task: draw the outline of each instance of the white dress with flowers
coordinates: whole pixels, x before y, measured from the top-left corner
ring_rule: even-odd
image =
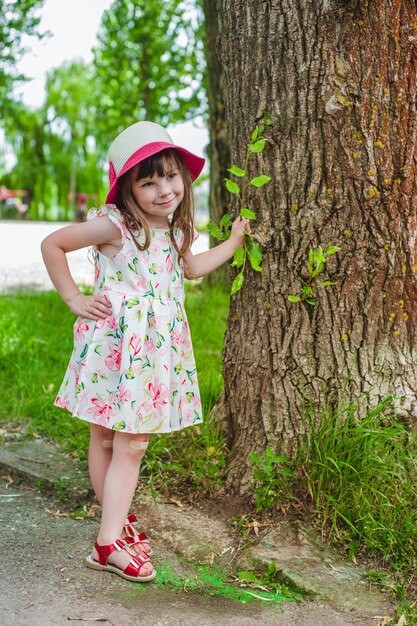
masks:
[[[111,314],[105,319],[95,321],[79,317],[74,324],[74,349],[55,404],[81,419],[110,429],[132,433],[172,432],[202,421],[201,402],[190,333],[184,306],[183,270],[176,251],[170,240],[169,231],[164,229],[154,229],[150,247],[145,251],[138,250],[131,235],[126,228],[121,214],[114,205],[106,205],[88,212],[87,220],[106,215],[121,230],[123,248],[111,259],[96,251],[95,294],[102,294],[112,305]],[[173,233],[180,248],[182,241],[182,233],[178,230]]]

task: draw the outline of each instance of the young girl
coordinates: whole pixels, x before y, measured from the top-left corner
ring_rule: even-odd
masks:
[[[168,133],[158,125],[150,122],[139,122],[127,128],[115,139],[109,150],[110,188],[105,205],[98,210],[90,210],[85,223],[68,226],[48,236],[41,245],[44,261],[53,283],[65,302],[78,317],[74,326],[74,348],[67,371],[55,404],[90,424],[89,470],[93,488],[102,508],[101,526],[94,547],[85,564],[94,569],[113,572],[131,581],[145,582],[155,579],[156,573],[149,559],[151,548],[146,535],[137,530],[137,519],[129,511],[137,483],[140,464],[146,450],[151,433],[171,432],[202,422],[201,405],[195,364],[184,302],[183,276],[197,278],[206,275],[228,260],[242,243],[245,232],[250,232],[248,219],[237,218],[232,226],[230,239],[205,252],[194,255],[189,248],[197,235],[194,229],[192,183],[201,172],[205,160],[174,144]],[[94,296],[81,294],[70,274],[65,253],[88,246],[95,246],[96,268]]]

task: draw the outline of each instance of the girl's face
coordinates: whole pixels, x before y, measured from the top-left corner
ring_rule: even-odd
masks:
[[[162,176],[155,172],[151,177],[141,178],[137,178],[140,173],[140,165],[132,169],[131,178],[131,185],[132,193],[137,203],[142,210],[147,215],[150,226],[157,228],[164,228],[168,226],[168,217],[173,214],[183,199],[184,195],[184,183],[180,172],[176,164],[171,160],[165,163],[164,172]]]

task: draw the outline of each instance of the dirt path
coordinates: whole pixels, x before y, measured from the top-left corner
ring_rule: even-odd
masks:
[[[312,602],[304,602],[271,607],[258,604],[244,604],[220,598],[206,598],[194,593],[176,592],[155,587],[152,583],[147,585],[133,585],[113,575],[91,571],[83,566],[83,558],[88,552],[97,531],[97,522],[90,520],[77,521],[67,517],[56,517],[47,511],[57,511],[58,503],[33,491],[6,487],[6,482],[0,482],[1,564],[1,622],[3,626],[44,626],[95,623],[89,620],[101,618],[100,622],[122,626],[144,625],[149,626],[210,626],[220,624],[224,626],[252,626],[260,622],[264,626],[375,626],[379,621],[359,613],[346,613]],[[156,543],[156,556],[153,560],[157,569],[166,560],[175,564],[177,557],[165,547]]]

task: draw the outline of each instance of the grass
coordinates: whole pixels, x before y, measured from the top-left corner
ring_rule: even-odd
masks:
[[[417,465],[417,439],[396,416],[393,398],[388,397],[359,419],[359,406],[351,402],[334,410],[324,403],[322,413],[317,424],[311,406],[306,408],[306,419],[309,424],[309,435],[297,462],[302,472],[302,482],[322,520],[323,524],[332,539],[349,541],[351,556],[355,556],[360,546],[366,547],[368,553],[380,559],[395,572],[412,575],[417,563]]]
[[[358,555],[372,556],[377,567],[369,576],[369,580],[394,593],[402,602],[398,610],[406,615],[408,624],[417,624],[417,612],[407,601],[407,594],[417,594],[417,588],[414,580],[417,563],[417,435],[396,417],[394,398],[388,397],[366,413],[357,403],[349,401],[338,407],[331,406],[324,397],[319,416],[311,404],[304,407],[306,439],[297,457],[291,461],[275,456],[269,448],[261,455],[252,455],[254,470],[254,493],[258,510],[270,511],[280,505],[290,505],[296,498],[305,511],[312,508],[326,538],[339,546],[343,544],[354,561]]]
[[[279,580],[279,576],[273,563],[263,573],[245,572],[238,572],[236,576],[232,577],[215,565],[209,566],[198,565],[194,567],[189,564],[187,566],[188,572],[186,576],[179,574],[177,570],[168,563],[158,566],[158,575],[153,584],[158,587],[178,592],[190,592],[198,593],[207,597],[220,597],[244,603],[279,603],[297,600],[301,598],[301,594],[295,590],[289,588]],[[131,592],[127,592],[122,595],[134,597],[143,590],[136,588]]]
[[[0,296],[0,383],[3,393],[0,415],[1,422],[24,427],[28,436],[38,435],[54,441],[68,451],[82,459],[86,458],[88,442],[88,425],[52,404],[62,380],[72,349],[72,330],[74,316],[55,292],[29,292]],[[207,418],[222,389],[221,355],[228,311],[229,296],[223,289],[203,283],[187,283],[186,307],[192,333],[205,421],[200,427],[151,438],[151,443],[142,472],[155,488],[165,488],[172,476],[187,474],[194,487],[203,491],[220,482],[225,464],[225,446],[218,431]]]

